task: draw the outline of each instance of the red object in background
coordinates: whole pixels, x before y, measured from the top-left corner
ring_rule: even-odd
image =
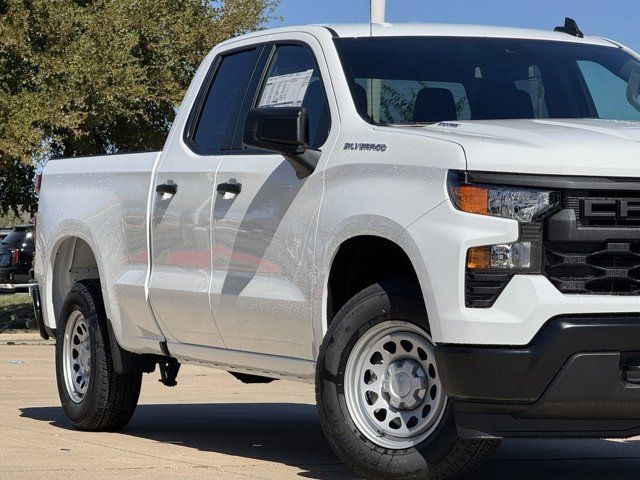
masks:
[[[17,265],[19,262],[19,251],[18,249],[14,249],[12,250],[11,251],[11,257],[10,261],[11,265]]]

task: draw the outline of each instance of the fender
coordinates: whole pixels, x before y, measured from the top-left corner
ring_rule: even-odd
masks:
[[[57,324],[57,317],[59,313],[55,309],[53,295],[53,278],[55,263],[57,257],[61,246],[65,241],[72,239],[77,238],[85,242],[91,249],[97,264],[99,278],[102,278],[104,270],[104,265],[101,254],[91,231],[87,225],[82,222],[75,220],[69,220],[56,226],[56,229],[50,234],[50,239],[46,239],[38,231],[38,238],[44,245],[41,251],[48,251],[50,254],[47,259],[42,261],[43,272],[36,269],[38,281],[44,291],[43,300],[45,307],[43,310],[45,325],[51,329],[55,329]],[[106,313],[108,318],[113,319],[113,313],[111,309],[111,304],[108,300],[109,296],[105,294],[105,286],[102,284],[102,290]]]

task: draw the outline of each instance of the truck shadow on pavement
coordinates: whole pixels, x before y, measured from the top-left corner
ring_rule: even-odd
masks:
[[[240,403],[236,404],[175,404],[139,405],[131,422],[120,434],[174,444],[202,451],[284,464],[299,468],[301,477],[324,480],[354,479],[332,453],[321,430],[315,406],[306,404],[276,403]],[[640,468],[640,441],[612,442],[602,440],[506,440],[491,459],[471,480],[538,480],[571,479],[592,480],[637,479]],[[34,407],[21,409],[22,417],[48,422],[54,426],[66,429],[72,428],[59,407]]]

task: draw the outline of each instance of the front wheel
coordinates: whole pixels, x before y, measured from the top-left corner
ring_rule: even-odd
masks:
[[[435,352],[420,292],[407,281],[398,280],[373,285],[359,293],[340,310],[331,324],[322,346],[317,366],[316,393],[323,430],[334,450],[344,463],[360,476],[372,480],[440,480],[462,478],[475,470],[498,444],[492,440],[464,440],[458,437],[451,406],[443,390],[435,359]]]
[[[142,374],[120,374],[115,371],[111,355],[107,322],[100,285],[97,281],[86,280],[78,282],[73,286],[67,297],[60,316],[56,341],[56,373],[59,396],[66,416],[77,429],[91,431],[116,431],[126,426],[133,414],[139,397],[142,379]]]

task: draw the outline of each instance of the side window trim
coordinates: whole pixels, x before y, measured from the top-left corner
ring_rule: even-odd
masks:
[[[223,58],[241,52],[254,50],[258,51],[257,60],[249,84],[252,83],[257,71],[261,65],[265,48],[269,43],[259,43],[228,50],[219,53],[214,59],[206,74],[205,78],[199,90],[186,122],[183,132],[183,141],[193,153],[203,156],[208,156],[224,154],[227,150],[210,150],[197,145],[194,141],[194,135],[200,119],[209,92],[218,73]],[[235,129],[233,137],[235,139]],[[262,68],[264,71],[264,64]]]
[[[183,138],[186,145],[195,153],[201,154],[200,149],[195,143],[193,139],[198,121],[201,116],[204,106],[207,94],[211,88],[215,77],[219,69],[223,55],[216,55],[212,63],[198,92],[185,126],[183,134]]]
[[[273,41],[263,44],[254,72],[250,81],[250,89],[246,92],[240,108],[240,112],[247,112],[256,105],[259,92],[269,68],[277,47]],[[245,117],[244,119],[241,114],[236,120],[235,130],[233,137],[233,149],[224,151],[225,155],[242,154],[271,154],[263,150],[252,148],[246,150],[242,144]],[[252,95],[248,95],[251,91]]]

